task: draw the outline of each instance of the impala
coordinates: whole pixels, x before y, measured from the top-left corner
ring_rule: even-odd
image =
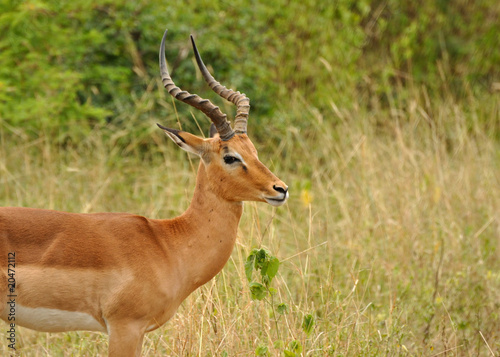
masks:
[[[192,37],[191,41],[198,66],[205,80],[214,91],[237,106],[234,129],[219,108],[207,100],[178,88],[171,79],[166,66],[165,53],[166,30],[160,48],[160,70],[164,86],[173,97],[190,105],[206,114],[213,122],[210,138],[204,139],[186,132],[158,126],[181,148],[200,157],[195,190],[190,206],[182,215],[172,219],[151,219],[127,213],[104,213],[82,214],[39,209],[6,207],[0,209],[0,317],[8,323],[7,330],[11,323],[40,331],[55,332],[82,330],[106,332],[109,336],[109,356],[140,356],[144,334],[158,328],[171,318],[182,301],[197,288],[209,281],[223,268],[229,258],[234,246],[244,201],[262,201],[278,207],[288,199],[288,187],[259,161],[256,150],[246,133],[249,110],[249,100],[245,95],[226,88],[215,80],[204,65]],[[15,262],[15,278],[9,274],[8,266]],[[10,296],[14,291],[15,310]]]

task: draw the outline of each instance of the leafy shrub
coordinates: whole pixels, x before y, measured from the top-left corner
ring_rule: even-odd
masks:
[[[47,131],[58,142],[78,140],[89,134],[93,127],[110,123],[138,129],[167,114],[165,122],[176,122],[176,112],[158,82],[157,50],[164,27],[170,29],[167,51],[170,69],[176,82],[183,88],[209,98],[232,114],[235,109],[209,91],[195,68],[188,38],[190,32],[196,36],[203,57],[220,82],[250,95],[252,108],[251,120],[262,125],[253,127],[257,136],[263,135],[265,125],[270,123],[281,132],[291,119],[298,128],[306,126],[299,118],[287,117],[288,108],[294,103],[315,107],[322,111],[335,103],[342,107],[370,105],[367,97],[375,96],[384,106],[384,97],[396,87],[403,96],[405,88],[417,85],[425,86],[431,93],[459,95],[470,86],[480,93],[488,93],[500,70],[499,22],[500,6],[494,0],[401,2],[394,0],[331,1],[305,0],[298,2],[275,0],[264,2],[233,1],[229,3],[194,1],[188,9],[183,1],[116,1],[78,0],[67,2],[51,0],[2,0],[0,19],[0,119],[9,126],[22,128],[36,136],[40,130]],[[190,118],[191,107],[177,105],[181,117]],[[182,120],[191,130],[197,128],[192,120]]]

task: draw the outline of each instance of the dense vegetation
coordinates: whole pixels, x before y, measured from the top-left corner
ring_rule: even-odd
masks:
[[[316,0],[292,1],[196,1],[188,7],[185,1],[169,1],[168,6],[157,0],[132,2],[123,0],[103,1],[82,0],[66,1],[25,1],[3,0],[0,18],[0,98],[2,102],[1,116],[8,124],[36,134],[40,129],[57,132],[59,140],[81,139],[95,126],[109,122],[121,126],[125,120],[139,127],[150,118],[168,115],[168,121],[176,119],[170,103],[157,89],[158,79],[157,59],[158,43],[164,28],[170,28],[167,59],[177,82],[195,92],[207,93],[194,68],[188,35],[192,32],[197,38],[205,60],[224,83],[245,91],[252,100],[253,121],[272,124],[283,130],[287,119],[303,126],[308,126],[288,113],[293,101],[324,111],[334,103],[340,108],[364,107],[369,110],[390,108],[393,101],[404,104],[421,88],[432,98],[450,95],[458,99],[470,93],[480,96],[494,89],[500,73],[500,5],[493,0],[400,2],[396,0],[380,1],[320,1]],[[182,106],[178,109],[185,113],[189,109]]]
[[[287,206],[275,209],[262,204],[247,204],[233,257],[220,275],[189,298],[167,326],[147,336],[144,346],[146,355],[194,356],[283,355],[284,351],[306,356],[403,355],[496,356],[500,351],[500,43],[500,2],[492,0],[456,1],[339,0],[197,1],[96,1],[0,0],[0,205],[22,205],[79,212],[128,211],[156,218],[173,217],[188,206],[197,166],[163,136],[153,123],[182,127],[196,134],[208,131],[207,118],[181,103],[174,103],[158,79],[158,47],[164,29],[168,27],[167,56],[170,71],[178,86],[214,101],[231,115],[235,109],[212,93],[200,77],[193,60],[188,34],[193,33],[205,62],[223,84],[246,93],[251,99],[249,130],[263,160],[290,186],[291,198]],[[105,355],[105,336],[90,333],[42,334],[20,329],[20,355],[34,356]],[[283,262],[273,282],[278,299],[289,307],[280,317],[268,305],[252,300],[245,272],[245,261],[254,248],[264,246]],[[4,340],[0,345],[0,354],[9,353]]]

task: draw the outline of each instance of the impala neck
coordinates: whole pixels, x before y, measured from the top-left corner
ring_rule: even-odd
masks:
[[[180,258],[182,258],[186,281],[188,289],[188,294],[214,277],[225,265],[231,254],[235,243],[239,221],[241,217],[243,206],[242,202],[234,202],[228,201],[215,194],[210,188],[204,165],[201,161],[198,171],[195,191],[189,208],[179,217],[173,220],[185,230],[182,236],[183,241],[178,245]]]

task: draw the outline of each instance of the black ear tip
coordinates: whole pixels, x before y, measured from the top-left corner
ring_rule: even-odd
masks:
[[[170,136],[172,139],[172,134],[175,135],[176,138],[185,143],[185,141],[183,137],[182,138],[181,133],[183,133],[181,130],[173,129],[165,127],[157,123],[157,126],[165,131],[169,137]],[[179,144],[175,139],[174,141]]]
[[[155,124],[159,127],[159,128],[164,130],[168,130],[169,129],[165,127],[158,123]]]

